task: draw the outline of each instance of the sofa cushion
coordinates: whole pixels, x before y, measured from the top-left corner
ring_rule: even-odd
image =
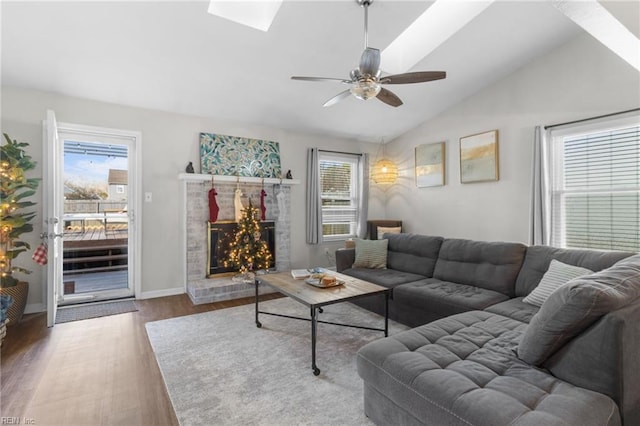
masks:
[[[589,269],[571,265],[567,265],[554,259],[550,263],[549,268],[533,291],[522,300],[525,302],[540,307],[549,296],[552,293],[560,287],[575,278],[592,273]]]
[[[527,248],[523,264],[516,281],[516,296],[526,296],[536,287],[547,270],[552,259],[555,259],[566,264],[583,267],[595,271],[599,271],[607,268],[619,261],[636,253],[615,251],[609,252],[590,250],[568,249],[563,249],[546,246],[531,246]]]
[[[522,297],[507,300],[488,307],[484,309],[486,311],[508,317],[522,322],[529,323],[533,317],[538,311],[540,307],[524,302]]]
[[[355,242],[355,259],[353,267],[360,268],[365,268],[382,269],[386,268],[387,262],[387,256],[388,240],[369,240],[357,239]]]
[[[529,364],[540,365],[550,356],[575,336],[605,314],[625,307],[640,298],[640,255],[635,255],[617,263],[612,267],[593,274],[577,278],[557,290],[547,299],[538,312],[532,319],[518,347],[518,356]]]
[[[481,310],[491,305],[507,300],[507,296],[501,293],[481,288],[455,283],[442,281],[433,278],[404,284],[394,289],[394,302],[415,307],[437,314],[438,318],[473,310]]]
[[[514,293],[515,282],[523,260],[526,248],[523,244],[517,243],[487,242],[458,239],[445,239],[441,246],[433,277],[442,280],[479,287],[499,292],[512,297]]]
[[[435,266],[443,239],[442,237],[436,237],[404,233],[406,234],[386,234],[383,239],[389,240],[387,264],[388,268],[411,273],[428,277],[432,277]]]
[[[544,363],[543,367],[556,377],[581,387],[610,396],[617,403],[624,425],[640,425],[640,358],[638,354],[638,346],[640,342],[640,300],[628,306],[605,315],[562,347]]]
[[[618,409],[614,402],[606,396],[561,381],[543,371],[525,364],[515,357],[513,351],[526,327],[525,323],[487,312],[473,311],[442,319],[365,345],[357,353],[357,371],[369,388],[374,389],[413,418],[438,424],[459,425],[607,425],[620,423]]]
[[[350,268],[342,271],[342,273],[389,288],[393,288],[401,284],[421,280],[425,278],[424,276],[391,269],[379,269],[357,268]]]

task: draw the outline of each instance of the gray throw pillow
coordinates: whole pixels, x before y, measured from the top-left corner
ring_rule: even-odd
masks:
[[[355,242],[355,261],[352,267],[380,269],[386,269],[388,241],[387,239],[379,240],[367,240],[357,239]]]
[[[589,269],[563,263],[553,259],[551,262],[547,271],[543,276],[536,288],[527,296],[522,301],[530,304],[540,307],[551,294],[561,286],[567,283],[571,280],[575,278],[593,273],[594,272]]]
[[[622,308],[640,299],[640,255],[636,255],[620,261],[609,268],[592,274],[574,279],[551,294],[531,321],[522,337],[517,350],[518,357],[529,364],[539,366],[566,343],[589,326],[603,315]]]

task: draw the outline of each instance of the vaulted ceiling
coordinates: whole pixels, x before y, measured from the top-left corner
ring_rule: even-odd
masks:
[[[584,31],[546,1],[496,1],[410,70],[441,70],[447,72],[447,79],[423,84],[394,85],[392,89],[405,103],[395,109],[377,100],[361,101],[351,97],[332,107],[322,108],[324,102],[345,88],[339,83],[311,83],[290,80],[291,75],[303,75],[348,78],[349,71],[357,66],[363,47],[363,10],[352,0],[338,1],[285,1],[267,33],[208,14],[208,1],[70,2],[2,2],[2,84],[43,90],[78,97],[126,105],[328,135],[373,141],[388,140],[405,132]],[[392,1],[376,0],[369,9],[369,45],[383,49],[433,3],[429,1]],[[637,2],[613,2],[610,10],[628,21],[638,12]]]

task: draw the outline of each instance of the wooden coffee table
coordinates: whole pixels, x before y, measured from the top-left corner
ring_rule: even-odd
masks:
[[[307,321],[311,321],[312,366],[313,374],[317,376],[321,373],[316,364],[316,344],[317,324],[322,323],[376,331],[383,331],[388,337],[388,305],[390,289],[359,279],[346,275],[334,272],[329,272],[340,280],[344,281],[344,285],[328,288],[319,288],[308,284],[301,280],[294,279],[288,271],[257,276],[255,282],[255,321],[258,328],[262,326],[259,320],[259,314],[271,315]],[[337,323],[318,319],[318,314],[323,312],[321,307],[352,300],[381,294],[385,299],[385,307],[384,328],[376,328],[360,325]],[[260,282],[266,284],[283,294],[297,301],[310,308],[310,318],[297,317],[270,312],[259,311],[258,287]]]

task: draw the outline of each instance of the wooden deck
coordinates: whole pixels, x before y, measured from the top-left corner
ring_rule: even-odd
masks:
[[[65,295],[71,294],[90,293],[108,290],[128,288],[128,273],[126,269],[122,271],[110,271],[104,272],[82,273],[78,274],[76,271],[64,272],[63,279],[65,291]],[[72,289],[74,291],[68,291]]]
[[[114,226],[107,225],[107,229],[102,225],[89,225],[85,227],[84,232],[76,227],[70,226],[65,230],[63,239],[64,243],[63,248],[90,247],[97,245],[107,245],[113,243],[126,244],[128,237],[128,230],[125,224],[124,227],[114,225]]]
[[[97,275],[90,279],[88,275],[117,272],[126,273],[128,261],[128,232],[127,225],[118,223],[110,224],[88,222],[81,225],[67,226],[64,233],[63,242],[63,273],[65,282],[80,282],[74,278],[68,278],[69,275],[86,275],[85,280],[91,281],[90,287],[108,289],[122,288],[120,279],[113,281],[113,277]],[[80,292],[77,288],[74,292]]]

